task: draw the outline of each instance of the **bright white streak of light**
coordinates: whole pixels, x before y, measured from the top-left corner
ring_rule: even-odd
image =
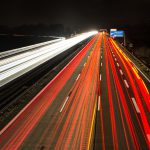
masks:
[[[16,54],[16,55],[20,53],[25,52],[32,49],[36,49],[34,48],[38,49],[38,47],[39,47],[50,44],[55,43],[60,41],[65,40],[65,38],[61,38],[59,39],[53,40],[46,42],[44,42],[37,44],[32,45],[19,48],[6,51],[2,52],[0,52],[0,58],[4,58],[4,57],[9,56],[12,57],[10,56]]]
[[[51,45],[42,47],[38,52],[37,54],[37,51],[29,55],[29,56],[27,55],[29,52],[22,58],[21,59],[17,59],[15,56],[15,60],[12,61],[11,58],[7,59],[6,61],[0,62],[0,69],[2,73],[0,75],[0,86],[1,86],[20,76],[25,73],[31,70],[41,64],[54,57],[59,54],[75,45],[80,42],[86,39],[91,36],[96,34],[98,32],[88,32],[90,33],[85,33],[73,38],[62,41]],[[2,65],[3,64],[5,65]]]

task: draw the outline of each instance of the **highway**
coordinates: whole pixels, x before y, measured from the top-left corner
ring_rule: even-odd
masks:
[[[150,150],[150,95],[146,84],[144,83],[142,74],[140,73],[126,54],[113,39],[108,36],[105,32],[100,32],[93,37],[89,42],[47,85],[0,131],[0,149],[4,150],[27,149],[38,149],[43,150],[47,149],[66,150],[79,150],[77,149],[85,150],[94,149],[113,150]]]

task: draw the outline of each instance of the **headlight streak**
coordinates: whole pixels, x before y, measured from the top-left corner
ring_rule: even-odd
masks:
[[[5,59],[0,61],[0,86],[2,86],[15,79],[18,77],[40,65],[54,57],[67,50],[75,45],[88,38],[98,33],[96,32],[98,31],[91,31],[93,32],[84,33],[72,38],[65,40],[46,46],[37,49],[33,51],[29,51],[22,54]]]

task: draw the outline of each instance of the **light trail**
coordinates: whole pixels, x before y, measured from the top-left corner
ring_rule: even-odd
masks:
[[[122,148],[129,150],[137,149],[149,149],[150,145],[149,142],[150,138],[149,129],[148,110],[146,106],[146,100],[147,101],[146,97],[149,92],[140,75],[124,52],[116,47],[112,40],[104,33],[99,33],[84,47],[42,91],[6,126],[0,131],[0,149],[36,149],[37,147],[40,149],[54,149],[58,150],[63,149],[70,149],[75,150],[90,149],[94,146],[96,148],[105,150],[110,149],[122,150]]]
[[[66,39],[64,38],[60,38],[62,39],[57,39],[46,42],[44,42],[37,44],[32,45],[24,47],[11,50],[10,50],[3,52],[0,53],[0,59],[4,59],[4,58],[12,55],[21,53],[29,50],[37,48],[44,45],[51,44],[57,42],[59,42]]]
[[[97,84],[96,84],[98,79],[97,76],[95,69],[99,69],[96,66],[98,65],[94,63],[97,62],[99,57],[99,54],[95,54],[99,52],[99,51],[94,50],[93,54],[91,55],[94,57],[91,57],[88,59],[86,67],[85,66],[80,76],[80,83],[82,80],[82,82],[78,88],[77,93],[73,92],[71,95],[70,99],[72,99],[73,104],[72,104],[64,126],[58,140],[56,144],[56,149],[68,149],[68,148],[72,149],[76,149],[77,145],[76,140],[78,139],[77,137],[81,137],[79,138],[80,144],[80,149],[89,149],[89,147],[91,140],[92,133],[91,133],[94,120],[93,119],[94,113],[92,112],[96,109],[96,102],[94,96],[95,98],[95,92]],[[87,144],[86,138],[87,140],[86,135],[89,137],[89,141]],[[78,126],[80,125],[76,122],[82,122],[82,126]],[[85,124],[84,121],[85,120],[89,122],[89,124]],[[89,105],[91,110],[92,111],[86,111],[89,109]],[[68,144],[72,141],[72,145]],[[61,144],[63,143],[67,143],[65,145]],[[72,120],[71,122],[72,118],[74,118],[73,121]],[[80,134],[81,133],[82,133],[81,136],[79,136]],[[94,82],[90,82],[93,81],[94,79]],[[90,103],[90,105],[87,104]],[[66,115],[65,112],[64,115]],[[82,146],[85,145],[84,147]],[[88,119],[87,117],[88,115]]]
[[[70,62],[57,76],[57,77],[48,84],[40,94],[38,94],[26,109],[19,114],[15,119],[8,124],[9,125],[3,128],[5,129],[1,131],[0,142],[0,149],[11,149],[11,148],[15,149],[19,148],[21,144],[34,127],[38,121],[46,111],[52,104],[58,93],[63,87],[74,71],[75,69],[83,58],[91,45],[94,43],[96,37],[95,36],[87,45],[87,46],[82,49]],[[64,114],[67,108],[68,104],[68,102],[71,102],[68,98],[67,99],[64,104],[63,111],[60,113]],[[3,141],[6,137],[10,139],[6,141],[6,144],[2,146]],[[70,100],[73,93],[74,92],[72,92],[70,96]],[[10,130],[14,132],[15,133],[11,134]],[[87,67],[83,67],[87,70],[89,68]],[[42,97],[43,93],[46,96]],[[20,126],[19,127],[20,121],[22,122]],[[88,90],[87,91],[85,87],[85,92],[89,91]],[[22,120],[22,116],[26,116],[23,118]],[[88,74],[92,73],[90,71]],[[95,75],[95,71],[94,69],[94,73]],[[94,92],[92,95],[96,92],[92,91]],[[93,63],[95,63],[94,60]],[[89,61],[90,63],[90,58]],[[91,85],[87,86],[88,87]],[[48,98],[49,100],[46,99]]]
[[[146,87],[144,82],[140,76],[139,76],[138,72],[135,68],[131,63],[131,60],[128,59],[126,55],[122,52],[122,50],[118,48],[118,46],[114,47],[118,55],[123,63],[124,66],[127,71],[127,72],[130,77],[132,72],[132,74],[136,80],[136,83],[138,86],[144,99],[145,104],[146,102],[146,108],[147,106],[149,113],[150,111],[150,101],[149,92]],[[112,46],[116,46],[115,45],[113,41],[111,39],[112,45]],[[126,64],[127,62],[127,64],[129,67],[128,69],[126,65]],[[132,82],[134,86],[134,81],[132,81]],[[130,68],[131,74],[129,71]],[[124,59],[126,60],[123,60]]]
[[[104,54],[106,66],[106,78],[108,91],[108,95],[109,107],[110,111],[111,125],[112,129],[113,145],[115,150],[118,150],[118,141],[117,132],[115,119],[114,108],[113,104],[112,93],[110,83],[111,82],[110,79],[109,66],[108,62],[109,64],[108,59],[109,59],[108,56],[108,52],[107,54],[108,48],[108,47],[106,43],[106,39],[104,39],[104,44],[105,42],[104,46],[105,50],[105,56]]]
[[[85,33],[73,38],[65,40],[52,44],[51,45],[42,47],[37,50],[28,52],[21,54],[18,56],[12,56],[12,58],[7,58],[3,60],[0,61],[0,86],[2,86],[13,80],[22,75],[33,69],[47,61],[53,58],[63,52],[77,44],[86,39],[96,34],[98,32],[94,31],[93,32]]]
[[[141,122],[144,128],[144,131],[147,138],[147,142],[149,143],[148,145],[150,148],[150,142],[148,136],[149,134],[150,136],[150,129],[147,117],[145,111],[147,110],[144,110],[139,93],[137,89],[137,87],[132,77],[134,75],[136,80],[136,75],[132,68],[132,65],[129,63],[131,62],[118,46],[115,45],[111,38],[110,40],[112,45],[114,49],[118,55],[118,56],[120,59],[122,63],[130,81],[131,87],[133,91],[136,101],[137,104],[141,113],[140,114],[142,122]],[[143,91],[146,90],[145,87],[141,86],[141,85],[137,79],[137,82],[136,83],[138,84],[139,88],[143,87],[143,90],[140,90],[141,94],[142,92],[143,98],[145,94],[146,93],[148,93]],[[147,100],[148,96],[146,99],[144,98],[145,102],[146,103],[148,108],[149,108],[149,104],[148,106],[149,101]],[[128,66],[130,67],[127,67]]]
[[[135,148],[138,149],[139,149],[139,145],[134,131],[134,127],[132,121],[129,111],[128,107],[126,103],[125,96],[124,94],[120,83],[118,77],[115,67],[113,60],[110,54],[109,52],[109,60],[112,62],[110,63],[114,74],[114,77],[117,88],[119,92],[120,97],[124,111],[126,120],[127,120],[128,127],[130,131],[131,136],[132,134],[132,139],[134,142]]]

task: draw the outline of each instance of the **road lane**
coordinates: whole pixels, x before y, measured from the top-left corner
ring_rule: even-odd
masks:
[[[125,73],[127,78],[130,83],[131,88],[132,92],[140,111],[139,117],[140,121],[139,122],[143,128],[145,133],[146,139],[147,137],[147,141],[149,144],[150,147],[150,141],[149,137],[150,133],[150,126],[149,128],[150,120],[150,110],[149,112],[150,106],[150,102],[149,91],[148,91],[144,82],[138,73],[137,69],[136,71],[135,69],[131,62],[123,52],[119,49],[116,48],[118,47],[113,47],[115,51],[119,57],[123,67]],[[121,55],[122,53],[122,57]]]
[[[100,141],[100,142],[104,144],[103,145],[102,147],[106,149],[112,149],[113,147],[113,143],[112,132],[110,111],[108,108],[109,108],[108,93],[107,81],[106,74],[106,70],[105,53],[105,47],[104,42],[103,40],[103,45],[101,51],[101,55],[103,59],[100,61],[104,64],[102,65],[104,66],[100,67],[100,90],[101,100],[101,104],[100,119],[101,135],[98,136],[101,136]],[[96,146],[98,150],[99,147],[99,144]]]
[[[147,141],[148,143],[147,137],[146,139],[144,134],[143,136],[143,128],[145,131],[145,126],[144,128],[140,125],[144,123],[140,120],[139,122],[139,120],[136,113],[134,109],[136,108],[133,106],[133,102],[131,101],[131,97],[134,95],[136,98],[138,94],[137,93],[135,90],[135,85],[137,84],[132,83],[131,85],[130,83],[130,88],[128,89],[127,90],[128,86],[127,86],[126,90],[128,93],[128,98],[126,98],[126,102],[129,102],[130,101],[130,103],[128,103],[128,106],[129,110],[132,120],[133,127],[135,128],[135,132],[137,137],[136,138],[138,139],[138,143],[141,148],[146,148],[148,144]],[[127,76],[123,76],[125,77],[129,80],[127,81],[131,81],[131,77],[130,80],[127,78],[129,75],[129,73]],[[142,117],[145,119],[146,117],[143,113]],[[123,71],[126,73],[127,73],[128,70]],[[148,132],[149,128],[148,130],[149,126],[147,129]],[[124,65],[123,70],[125,67]],[[136,93],[136,94],[134,93],[135,91]],[[129,98],[129,101],[128,100]],[[131,106],[133,107],[130,107]]]

